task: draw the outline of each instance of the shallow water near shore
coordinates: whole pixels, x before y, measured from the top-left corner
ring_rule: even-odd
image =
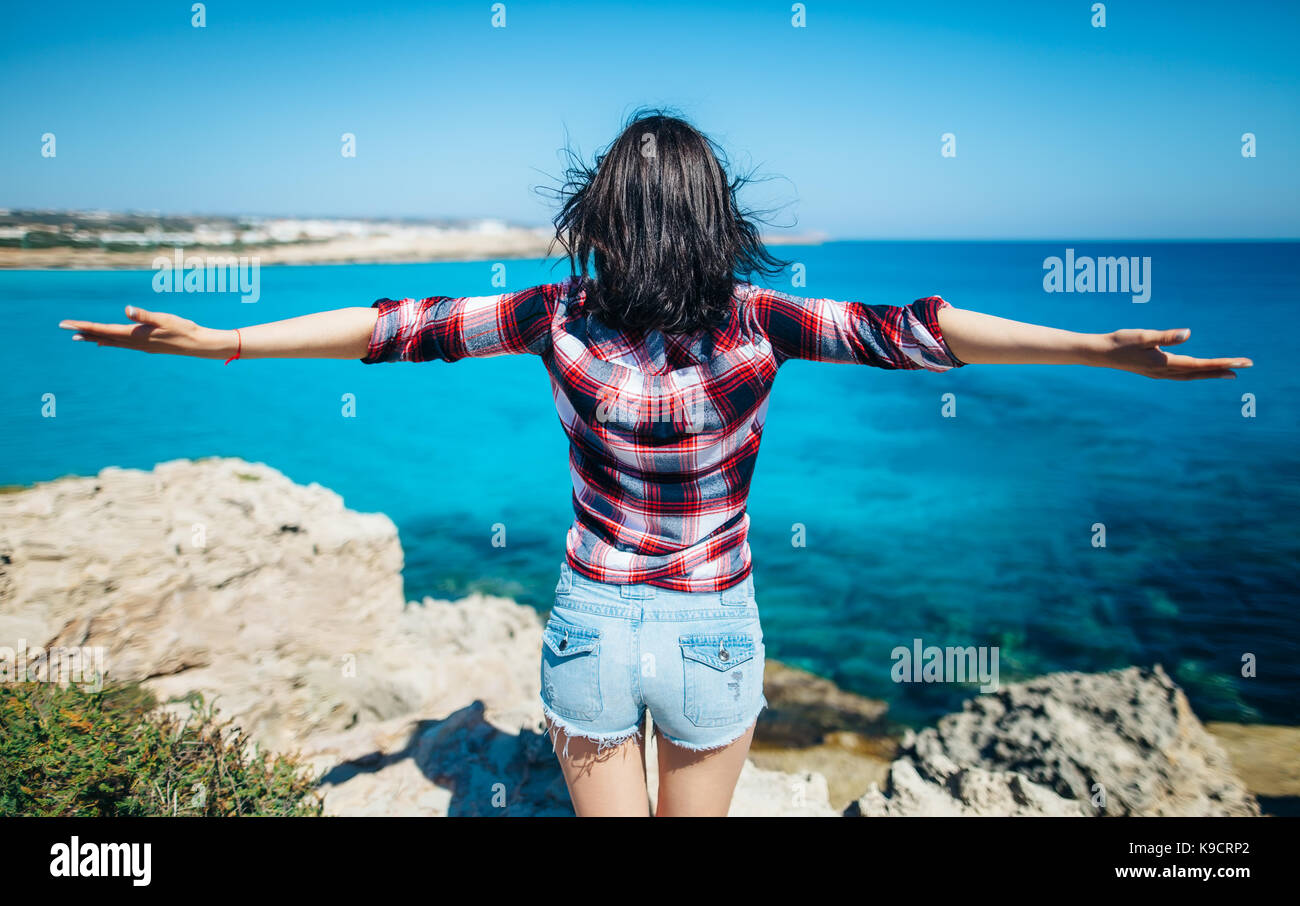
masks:
[[[1300,383],[1290,346],[1300,293],[1295,243],[831,243],[775,250],[807,266],[808,284],[791,291],[889,305],[937,293],[959,306],[1079,330],[1191,327],[1190,355],[1248,355],[1257,363],[1235,381],[1159,382],[1097,369],[973,366],[942,375],[795,362],[786,366],[776,384],[751,499],[751,545],[770,655],[831,678],[847,689],[891,702],[893,720],[919,723],[951,710],[977,690],[971,685],[892,682],[892,650],[913,645],[997,646],[1001,682],[1061,669],[1095,670],[1160,662],[1185,689],[1202,720],[1296,724],[1300,682],[1300,507]],[[481,588],[547,609],[571,514],[565,444],[540,362],[524,357],[418,365],[295,361],[209,362],[130,354],[72,343],[56,325],[64,317],[120,321],[124,304],[168,310],[223,328],[373,301],[378,296],[474,295],[494,292],[492,262],[262,268],[260,302],[241,305],[236,295],[154,295],[151,272],[0,272],[0,306],[8,319],[0,400],[0,486],[211,455],[240,456],[337,490],[352,509],[387,512],[402,531],[407,597],[450,597]],[[1049,294],[1042,291],[1043,261],[1070,248],[1082,255],[1151,256],[1152,299],[1137,305],[1125,294]],[[551,261],[505,262],[508,289],[561,279],[568,272]],[[1257,415],[1244,418],[1242,394],[1253,394]],[[941,416],[947,393],[955,394],[956,417]],[[1106,547],[1092,546],[1098,523],[1105,525]],[[497,524],[505,526],[505,547],[491,544]],[[1253,656],[1256,676],[1241,676],[1245,656]],[[791,544],[802,525],[807,546]]]

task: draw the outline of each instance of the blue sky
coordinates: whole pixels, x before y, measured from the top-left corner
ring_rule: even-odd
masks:
[[[1300,3],[1107,3],[1105,29],[1090,27],[1092,2],[808,2],[806,28],[791,27],[791,2],[563,3],[506,0],[506,28],[492,28],[490,1],[403,4],[207,2],[207,28],[191,28],[190,1],[165,3],[11,4],[1,37],[0,206],[308,215],[497,217],[539,225],[550,219],[550,205],[533,190],[558,174],[565,137],[589,155],[612,139],[627,114],[640,104],[675,106],[721,143],[736,163],[776,177],[746,194],[749,205],[785,205],[777,221],[840,238],[1265,238],[1300,237],[1300,54]],[[1258,157],[1241,157],[1241,133],[1256,133]],[[357,135],[356,159],[339,154],[343,132]],[[57,158],[41,158],[40,136],[57,136]],[[941,136],[955,133],[957,157],[940,156]]]

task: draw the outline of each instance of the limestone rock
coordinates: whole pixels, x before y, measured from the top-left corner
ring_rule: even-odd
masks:
[[[234,459],[165,462],[149,472],[109,468],[93,477],[62,479],[0,496],[0,645],[100,647],[110,681],[143,681],[163,702],[201,693],[269,749],[297,753],[321,773],[326,812],[339,815],[571,815],[567,792],[542,721],[538,692],[542,624],[536,611],[509,600],[475,595],[460,601],[406,602],[401,579],[403,556],[395,526],[386,516],[348,511],[338,495],[317,485],[299,486],[274,469]],[[735,803],[740,814],[831,814],[817,780],[749,768],[741,780]]]
[[[798,668],[769,659],[764,670],[764,693],[769,706],[761,713],[755,735],[755,744],[789,747],[810,747],[823,743],[828,734],[849,732],[862,735],[879,734],[888,708],[888,703],[844,691],[829,680]]]
[[[147,472],[111,468],[89,478],[68,478],[0,496],[0,647],[88,646],[103,649],[109,679],[144,682],[165,702],[201,692],[266,748],[297,752],[321,773],[327,813],[344,815],[570,815],[567,792],[543,724],[538,696],[541,622],[536,612],[506,599],[474,595],[460,601],[406,602],[401,579],[403,556],[395,526],[386,516],[348,511],[338,495],[317,485],[299,486],[272,468],[235,459],[166,462]],[[847,809],[850,814],[1050,815],[1098,813],[1092,798],[1104,789],[1107,815],[1257,815],[1261,810],[1173,681],[1159,667],[1098,674],[1061,673],[1003,687],[903,741],[881,790],[875,787]],[[774,706],[758,736],[796,746],[826,745],[839,734],[863,746],[884,715],[883,704],[841,692],[825,680],[785,667],[773,670],[767,694]],[[825,776],[806,769],[767,771],[747,762],[733,802],[732,815],[831,815]]]
[[[962,711],[942,718],[937,726],[906,737],[883,792],[873,788],[848,813],[868,815],[939,814],[1236,815],[1260,815],[1259,804],[1234,773],[1224,750],[1195,717],[1184,694],[1159,666],[1149,669],[1134,667],[1100,674],[1060,673],[1002,687],[998,692],[968,700]]]

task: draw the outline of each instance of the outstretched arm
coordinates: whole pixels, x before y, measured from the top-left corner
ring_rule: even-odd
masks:
[[[865,364],[888,369],[920,369],[943,371],[973,363],[1030,364],[1079,364],[1120,369],[1151,377],[1178,380],[1236,377],[1231,369],[1251,367],[1251,360],[1241,357],[1203,359],[1168,353],[1159,347],[1183,342],[1191,335],[1188,329],[1164,330],[1128,329],[1096,334],[1079,333],[1015,321],[954,307],[940,296],[925,297],[905,306],[869,305],[851,301],[801,297],[771,290],[754,290],[748,298],[780,361],[791,359]]]
[[[973,311],[946,306],[938,310],[937,317],[942,336],[954,355],[964,363],[1033,364],[1077,364],[1120,369],[1155,378],[1186,380],[1236,377],[1231,369],[1252,367],[1251,360],[1241,357],[1212,358],[1206,359],[1168,353],[1160,348],[1185,342],[1191,334],[1189,329],[1158,330],[1128,329],[1096,334],[1079,333],[1010,320]]]
[[[59,327],[75,331],[73,338],[106,346],[133,349],[140,351],[215,359],[227,359],[238,354],[240,358],[317,358],[360,359],[367,354],[378,313],[375,308],[354,307],[316,313],[279,321],[228,330],[209,328],[173,314],[149,312],[129,305],[124,312],[133,324],[106,324],[68,320],[61,322]]]
[[[522,353],[541,354],[549,344],[548,324],[562,285],[550,284],[492,296],[380,299],[367,308],[345,308],[232,330],[210,329],[173,314],[148,312],[128,305],[126,315],[134,324],[104,324],[66,319],[59,327],[75,331],[74,338],[106,346],[215,359],[244,358],[337,358],[375,362],[446,360]]]

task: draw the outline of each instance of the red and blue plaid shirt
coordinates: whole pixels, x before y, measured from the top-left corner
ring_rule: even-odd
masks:
[[[557,412],[569,439],[575,520],[566,537],[570,567],[593,580],[616,584],[644,583],[687,592],[719,591],[743,580],[751,570],[746,503],[771,391],[780,364],[790,359],[867,364],[882,368],[944,371],[962,365],[942,339],[937,313],[949,303],[935,295],[902,307],[799,297],[738,283],[731,317],[719,330],[672,336],[656,331],[631,334],[609,328],[585,308],[585,283],[574,279],[493,296],[377,300],[378,318],[364,362],[419,361],[527,353],[541,357],[549,373]]]

